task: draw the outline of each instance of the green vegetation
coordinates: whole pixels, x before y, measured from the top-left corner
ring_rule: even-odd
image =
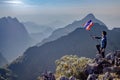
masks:
[[[92,63],[92,59],[83,57],[79,57],[75,55],[65,55],[67,56],[63,56],[61,59],[57,60],[56,60],[55,64],[56,62],[56,76],[58,79],[62,76],[68,77],[69,79],[70,76],[74,76],[78,79],[82,79],[85,80],[82,78],[86,78],[87,76],[84,71],[85,71],[85,69],[88,63]]]
[[[69,77],[74,76],[76,78],[78,79],[76,80],[86,80],[88,76],[89,75],[85,74],[85,71],[88,64],[93,64],[94,60],[93,62],[93,59],[83,57],[79,57],[75,55],[68,55],[64,56],[58,60],[56,60],[55,64],[56,62],[56,71],[55,75],[57,80],[60,80],[61,77],[64,77],[71,78]],[[119,72],[118,72],[114,71],[116,72],[110,72],[110,74],[114,80],[120,80],[120,77]],[[100,73],[102,74],[97,74],[98,76],[98,80],[102,80],[103,78],[104,76],[105,78],[105,73]],[[114,65],[110,67],[113,68],[113,71],[115,70],[115,68],[119,71],[120,70],[120,66],[114,67]]]

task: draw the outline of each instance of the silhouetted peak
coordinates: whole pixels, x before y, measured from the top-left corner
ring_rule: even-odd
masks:
[[[9,16],[5,17],[0,18],[0,20],[5,21],[15,21],[19,22],[17,18],[13,18]]]
[[[13,19],[13,20],[19,22],[19,21],[16,17],[14,18]]]
[[[14,19],[12,17],[8,16],[8,17],[5,18],[9,19]]]
[[[13,17],[8,16],[7,19],[13,21],[19,22],[17,18],[16,17],[12,18]]]
[[[91,13],[89,14],[84,18],[95,19],[95,16]]]
[[[9,16],[7,17],[3,17],[0,19],[9,20],[7,19],[11,19],[13,18]]]
[[[103,22],[98,19],[91,13],[89,14],[82,19],[84,22],[89,21],[87,20],[91,20],[95,23],[100,23],[98,24],[106,26]]]
[[[8,19],[5,17],[1,17],[3,18],[0,18],[1,21],[6,21]]]

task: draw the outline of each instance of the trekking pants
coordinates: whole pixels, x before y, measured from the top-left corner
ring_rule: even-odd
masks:
[[[97,51],[98,49],[99,54],[101,54],[104,59],[105,56],[105,51],[102,51],[101,46],[100,45],[96,45]]]

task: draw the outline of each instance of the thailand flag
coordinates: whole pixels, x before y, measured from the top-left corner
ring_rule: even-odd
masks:
[[[90,20],[84,24],[84,27],[86,30],[90,30],[93,25],[93,24],[92,20]]]

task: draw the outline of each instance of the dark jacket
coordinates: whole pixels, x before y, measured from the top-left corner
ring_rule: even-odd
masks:
[[[106,48],[107,42],[107,37],[105,36],[101,37],[94,37],[97,39],[101,39],[101,40],[100,44],[102,49],[105,48]]]

